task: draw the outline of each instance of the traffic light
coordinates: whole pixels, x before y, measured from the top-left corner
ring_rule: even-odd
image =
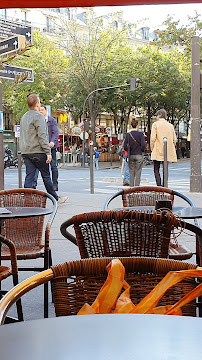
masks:
[[[136,78],[131,78],[130,81],[130,89],[131,91],[135,91],[136,89]]]
[[[86,118],[84,120],[84,131],[89,131],[89,120],[90,119]]]

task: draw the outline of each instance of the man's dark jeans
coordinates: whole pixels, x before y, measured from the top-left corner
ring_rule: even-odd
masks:
[[[50,164],[51,168],[52,176],[52,181],[54,190],[58,191],[58,172],[56,156],[56,148],[52,148],[51,151],[52,159]]]
[[[56,156],[56,148],[52,148],[51,151],[52,159],[50,165],[51,166],[52,178],[53,187],[55,191],[58,191],[58,172]],[[40,170],[36,169],[33,183],[32,185],[34,186],[31,186],[35,188],[37,187],[37,183],[39,171]]]
[[[36,170],[37,168],[40,172],[47,192],[53,196],[56,200],[58,200],[58,196],[53,187],[53,185],[50,177],[49,164],[46,163],[47,157],[45,153],[36,153],[32,154],[23,154],[23,157],[26,168],[26,175],[24,185],[25,188],[33,188],[33,184]]]

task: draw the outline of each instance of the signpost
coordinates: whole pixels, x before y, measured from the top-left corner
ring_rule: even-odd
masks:
[[[15,125],[15,137],[18,138],[20,137],[20,125]]]
[[[17,50],[22,50],[25,48],[26,44],[25,37],[21,35],[17,35],[19,36],[14,36],[0,42],[0,55],[4,55],[9,54],[15,52],[19,51]]]
[[[32,41],[32,30],[31,26],[27,26],[23,24],[16,23],[5,19],[0,19],[0,38],[7,38],[17,34],[25,36],[26,40],[26,43],[31,43]]]
[[[2,69],[1,67],[0,70],[0,78],[3,78],[9,80],[15,80],[16,76],[23,76],[25,77],[24,82],[25,82],[29,83],[34,82],[34,77],[33,70],[31,69],[19,67],[7,65],[3,65]],[[25,76],[28,75],[27,77]]]

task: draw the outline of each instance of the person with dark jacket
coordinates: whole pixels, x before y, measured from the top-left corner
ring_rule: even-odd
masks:
[[[55,191],[58,191],[58,171],[56,155],[56,151],[59,146],[58,138],[59,134],[58,125],[56,119],[52,117],[47,114],[47,109],[45,105],[41,105],[40,108],[40,113],[44,116],[48,131],[49,145],[51,149],[52,161],[51,159],[50,167],[51,165],[52,179],[53,187]],[[36,188],[37,184],[38,175],[38,171],[36,171],[34,179],[33,187]]]
[[[139,186],[140,184],[141,174],[143,162],[143,155],[146,146],[144,134],[143,133],[139,131],[139,127],[138,122],[134,117],[131,122],[132,130],[127,133],[125,138],[124,145],[124,150],[128,152],[128,158],[130,177],[130,187],[133,187],[135,181],[135,186]]]

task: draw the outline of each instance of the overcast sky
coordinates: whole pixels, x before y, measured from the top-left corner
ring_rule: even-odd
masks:
[[[177,20],[181,19],[182,24],[187,24],[187,16],[190,15],[190,16],[195,15],[196,10],[202,17],[202,3],[195,4],[194,3],[190,4],[177,4],[171,5],[173,4],[165,5],[134,5],[132,6],[98,7],[95,8],[97,13],[101,15],[118,11],[123,10],[125,19],[130,22],[135,22],[144,18],[148,18],[144,25],[150,24],[151,27],[157,26],[162,24],[162,22],[166,19],[168,14],[173,15],[174,19]]]

